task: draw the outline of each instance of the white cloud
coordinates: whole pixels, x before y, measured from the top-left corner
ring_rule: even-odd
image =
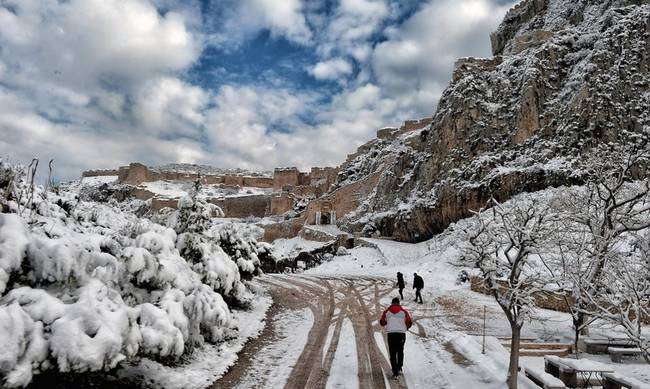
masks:
[[[170,161],[182,161],[195,162],[206,158],[201,143],[183,138],[163,139],[144,133],[123,128],[110,127],[103,131],[88,131],[88,125],[82,120],[72,123],[55,123],[37,113],[31,101],[0,87],[0,131],[3,135],[0,139],[0,156],[23,162],[28,161],[35,157],[40,158],[42,163],[52,158],[55,160],[55,174],[60,177],[69,178],[78,176],[82,170],[90,168],[112,168],[136,160],[151,163],[166,163]],[[107,126],[112,126],[112,122],[104,122]]]
[[[178,13],[170,12],[163,16],[146,0],[72,0],[67,2],[26,0],[9,0],[4,2],[5,8],[0,8],[0,43],[4,48],[3,60],[16,62],[28,78],[56,79],[70,87],[87,87],[88,83],[103,81],[136,80],[151,73],[180,70],[191,64],[200,54],[200,43],[185,27],[183,18]]]
[[[353,69],[351,64],[343,58],[336,58],[325,61],[319,62],[316,65],[309,69],[309,73],[313,75],[316,79],[323,80],[335,80],[352,73]]]
[[[249,86],[233,87],[223,87],[215,98],[215,108],[209,112],[206,126],[212,149],[217,151],[210,162],[223,166],[236,166],[248,168],[271,168],[277,166],[298,166],[304,169],[314,166],[335,165],[347,154],[370,137],[395,110],[393,101],[381,97],[379,88],[371,84],[366,84],[335,96],[330,106],[315,114],[316,124],[308,124],[298,118],[308,111],[319,98],[308,93],[277,89],[254,88]]]
[[[177,135],[198,136],[199,127],[204,123],[203,111],[209,100],[209,96],[203,89],[189,85],[175,78],[167,77],[162,77],[150,81],[142,87],[136,96],[133,110],[142,127],[155,134]]]
[[[303,4],[301,0],[241,0],[234,2],[235,10],[226,11],[226,17],[217,33],[213,34],[210,39],[211,43],[215,44],[223,49],[228,50],[233,47],[237,47],[244,41],[262,30],[268,30],[274,37],[282,37],[293,42],[304,45],[308,44],[312,38],[312,32],[307,23],[303,10]]]
[[[387,30],[389,39],[376,46],[372,55],[372,68],[383,90],[419,112],[431,111],[435,101],[449,81],[453,66],[457,58],[465,56],[490,56],[489,33],[496,27],[507,10],[512,4],[500,6],[493,0],[440,0],[427,3],[400,26]]]
[[[301,45],[310,45],[319,61],[305,69],[317,80],[339,80],[340,91],[333,93],[329,90],[304,91],[277,74],[249,84],[217,85],[216,90],[190,84],[184,76],[200,55],[204,36],[196,8],[183,1],[178,9],[176,0],[0,0],[0,151],[0,155],[27,161],[34,156],[57,160],[57,173],[70,178],[87,168],[111,167],[137,160],[147,163],[188,162],[209,163],[224,167],[267,168],[286,165],[308,166],[337,164],[357,146],[372,137],[376,129],[408,119],[431,114],[436,101],[451,76],[452,65],[457,56],[489,54],[489,34],[507,8],[497,6],[494,0],[440,0],[424,3],[418,11],[401,24],[385,28],[386,23],[395,23],[395,3],[388,0],[341,0],[331,14],[315,17],[315,5],[297,0],[240,0],[217,21],[228,34],[219,38],[230,43],[253,36],[263,29]],[[376,34],[383,34],[387,40],[376,45]],[[156,8],[156,4],[170,10],[162,14]],[[304,69],[304,63],[288,62]]]
[[[259,16],[265,24],[273,33],[286,36],[288,39],[303,43],[307,42],[311,37],[311,32],[308,27],[304,16],[302,13],[302,4],[300,0],[247,0],[247,6],[251,9],[255,9],[259,12]]]
[[[119,93],[112,92],[108,91],[100,91],[96,96],[98,106],[103,110],[108,113],[116,117],[120,117],[124,114],[124,110],[126,102],[125,96]]]
[[[319,53],[324,57],[328,57],[333,54],[340,53],[348,55],[357,56],[362,55],[364,48],[369,44],[368,40],[372,35],[378,31],[383,21],[390,16],[390,10],[385,0],[341,0],[332,17],[320,38],[318,49]]]
[[[187,138],[197,136],[202,119],[200,111],[207,98],[204,91],[187,85],[174,76],[194,63],[201,51],[201,40],[185,25],[185,16],[172,11],[161,14],[149,0],[72,0],[63,2],[50,0],[4,0],[0,5],[0,61],[11,73],[11,77],[2,77],[0,112],[0,154],[26,161],[37,155],[47,160],[52,156],[58,163],[58,174],[70,177],[89,167],[108,167],[134,160],[161,162],[178,159],[180,144],[193,159],[202,152],[202,144]]]
[[[279,156],[272,154],[276,146],[270,134],[272,128],[278,127],[282,130],[295,130],[298,125],[295,116],[303,111],[311,97],[295,95],[286,90],[258,88],[247,86],[238,87],[226,86],[221,88],[214,100],[215,107],[207,113],[207,134],[213,149],[219,151],[217,158],[225,159],[225,163],[231,166],[253,167],[270,166],[265,163],[273,159],[277,160]]]

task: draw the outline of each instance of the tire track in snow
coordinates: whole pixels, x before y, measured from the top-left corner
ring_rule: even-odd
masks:
[[[381,302],[396,291],[393,282],[384,278],[369,277],[286,276],[264,276],[260,281],[268,283],[276,305],[269,315],[306,308],[312,313],[313,323],[303,349],[298,357],[290,358],[296,361],[293,367],[286,365],[288,355],[279,355],[277,359],[256,361],[255,354],[262,355],[276,344],[291,342],[291,339],[279,339],[267,330],[261,335],[268,338],[266,342],[258,341],[255,349],[248,350],[249,359],[245,358],[232,368],[227,386],[218,380],[213,388],[233,388],[242,383],[249,373],[255,374],[284,369],[284,389],[325,389],[330,384],[340,383],[340,360],[350,364],[350,344],[356,352],[357,374],[357,384],[360,389],[391,389],[406,388],[407,384],[414,388],[455,388],[448,377],[459,370],[445,366],[450,360],[434,335],[426,332],[436,325],[422,325],[419,321],[436,320],[429,310],[416,307],[412,309],[415,325],[407,336],[405,363],[405,379],[395,380],[389,378],[392,374],[386,352],[388,348],[386,336],[377,320],[386,306]],[[263,387],[270,382],[260,376],[257,387]],[[250,366],[260,362],[271,364],[262,368]],[[275,317],[268,317],[269,327],[273,327]]]

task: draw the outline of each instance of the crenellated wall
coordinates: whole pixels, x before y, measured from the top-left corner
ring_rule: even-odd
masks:
[[[109,176],[118,176],[120,172],[116,169],[99,169],[97,170],[91,170],[82,172],[82,177],[90,177]]]
[[[117,171],[113,170],[118,177],[118,181],[125,184],[138,185],[145,182],[160,181],[193,181],[199,178],[203,184],[221,184],[234,187],[238,186],[242,187],[273,188],[273,177],[251,176],[229,174],[218,175],[210,174],[189,173],[166,171],[159,171],[153,170],[140,163],[131,163],[130,165],[120,167]],[[108,175],[110,174],[95,174],[96,171],[85,171],[82,176]]]

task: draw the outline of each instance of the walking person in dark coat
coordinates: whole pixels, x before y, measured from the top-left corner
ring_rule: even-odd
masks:
[[[403,275],[401,272],[397,272],[397,286],[399,290],[400,297],[403,301],[404,297],[403,296],[403,291],[405,287],[405,283]]]
[[[383,313],[379,321],[381,326],[386,328],[390,359],[391,366],[394,378],[398,377],[402,370],[404,355],[404,346],[406,338],[406,332],[412,325],[412,320],[410,314],[404,308],[400,306],[400,302],[399,298],[393,298],[391,304]]]
[[[417,302],[419,298],[419,303],[423,303],[422,297],[421,295],[421,291],[424,287],[424,282],[422,278],[416,273],[414,273],[413,289],[415,289],[416,290],[415,295],[415,301]]]

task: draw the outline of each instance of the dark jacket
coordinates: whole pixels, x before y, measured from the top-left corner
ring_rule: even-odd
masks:
[[[423,279],[419,275],[415,275],[414,277],[413,286],[414,289],[423,289],[424,287],[424,283]]]
[[[397,276],[397,284],[400,288],[404,288],[405,286],[405,282],[402,273],[398,273]]]

